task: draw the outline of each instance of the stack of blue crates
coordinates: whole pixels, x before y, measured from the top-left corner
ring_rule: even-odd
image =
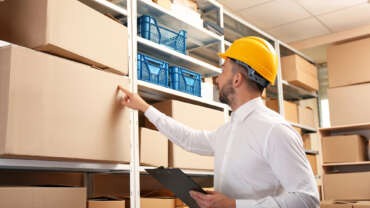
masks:
[[[186,52],[186,39],[187,33],[185,30],[181,30],[178,32],[173,31],[164,27],[158,25],[156,19],[152,17],[147,15],[144,15],[138,18],[138,34],[142,37],[144,38],[152,41],[159,44],[164,45],[170,48],[183,54],[187,53]]]
[[[179,66],[173,66],[169,67],[168,62],[161,60],[148,56],[144,54],[138,53],[137,57],[138,79],[143,80],[148,82],[166,87],[169,87],[175,90],[187,93],[193,95],[197,96],[201,96],[201,76],[200,74]]]
[[[181,67],[175,66],[171,66],[170,68],[169,66],[170,78],[170,87],[173,89],[193,95],[201,97],[201,76],[200,74]]]
[[[155,58],[142,54],[138,53],[137,58],[138,79],[166,87],[169,87],[168,81],[169,79],[169,74],[168,63],[164,61]]]

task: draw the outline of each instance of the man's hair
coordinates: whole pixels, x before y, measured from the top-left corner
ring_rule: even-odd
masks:
[[[254,91],[258,91],[261,95],[265,87],[259,84],[253,80],[249,78],[248,73],[248,69],[244,66],[240,64],[237,63],[235,59],[231,59],[233,62],[232,70],[233,74],[240,72],[245,80],[247,84],[248,89],[250,89]]]

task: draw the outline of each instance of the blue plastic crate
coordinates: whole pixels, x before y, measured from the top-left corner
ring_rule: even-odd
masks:
[[[166,87],[169,87],[168,81],[169,75],[168,63],[164,61],[155,58],[142,54],[138,53],[137,58],[138,80],[142,80],[156,84]]]
[[[144,15],[138,18],[138,34],[142,37],[146,39],[150,40],[159,44],[164,45],[174,50],[184,54],[186,53],[186,39],[187,33],[185,30],[181,30],[178,32],[173,31],[164,27],[158,25],[156,20],[152,17],[147,15]]]
[[[181,67],[175,66],[171,66],[170,68],[169,66],[170,78],[170,87],[173,89],[180,91],[197,96],[201,96],[201,76],[200,74]]]

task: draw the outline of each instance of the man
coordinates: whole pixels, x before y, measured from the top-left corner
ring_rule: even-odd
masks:
[[[226,52],[220,55],[225,61],[222,66],[223,72],[217,77],[217,82],[220,93],[220,101],[229,105],[233,111],[230,122],[211,132],[192,129],[163,114],[153,107],[149,105],[138,95],[119,87],[125,94],[121,101],[122,105],[144,112],[146,117],[157,127],[159,131],[168,137],[171,141],[189,151],[204,155],[214,155],[215,159],[214,182],[216,192],[210,192],[206,194],[195,192],[190,193],[201,208],[250,208],[254,207],[273,208],[308,208],[319,207],[318,193],[311,167],[307,161],[300,136],[283,117],[265,106],[260,97],[264,89],[269,83],[273,85],[277,72],[277,59],[273,47],[266,41],[257,37],[246,37],[235,41]]]

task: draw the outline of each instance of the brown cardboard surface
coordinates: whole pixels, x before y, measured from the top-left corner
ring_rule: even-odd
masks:
[[[353,208],[353,204],[350,202],[343,202],[327,201],[321,201],[320,204],[320,208]]]
[[[166,9],[169,10],[171,10],[172,3],[171,0],[151,0],[154,2]]]
[[[88,208],[125,208],[125,201],[123,200],[92,200],[88,200]]]
[[[168,166],[168,139],[163,135],[160,132],[153,130],[145,128],[140,128],[140,163],[144,165],[159,166],[169,167]]]
[[[313,171],[314,175],[317,175],[318,174],[317,165],[317,155],[312,155],[308,154],[306,155],[309,162]]]
[[[304,147],[304,149],[308,150],[312,150],[313,149],[312,146],[311,142],[311,138],[310,134],[303,134],[302,136]]]
[[[220,111],[200,106],[179,101],[175,100],[168,100],[152,105],[162,112],[178,121],[195,129],[212,130],[216,129],[225,123],[223,111]],[[206,156],[202,156],[192,153],[185,151],[180,146],[174,145],[170,142],[169,155],[169,166],[174,167],[192,169],[201,169],[212,170],[214,166],[213,161],[213,157]],[[146,120],[146,126],[153,129],[153,125]],[[196,115],[196,118],[193,116]]]
[[[346,173],[328,174],[324,174],[323,179],[324,196],[326,201],[327,200],[370,200],[370,172],[355,172],[351,173]]]
[[[370,51],[368,50],[370,47],[370,38],[366,38],[354,41],[336,45],[332,45],[328,47],[327,56],[328,71],[328,75],[329,87],[336,87],[357,84],[361,83],[370,82],[370,72],[369,68],[370,62],[368,57],[370,56]]]
[[[311,108],[303,106],[298,106],[298,123],[309,127],[316,128],[313,111]]]
[[[71,187],[76,186],[74,187],[84,186],[84,177],[83,173],[71,173],[55,172],[33,171],[0,171],[0,185],[3,186],[67,186]]]
[[[191,9],[195,11],[199,10],[198,9],[198,6],[196,2],[197,1],[187,0],[173,0],[174,5],[175,4],[179,4],[183,6]]]
[[[0,7],[9,6],[8,10],[10,21],[8,21],[10,32],[10,42],[32,48],[51,53],[91,65],[120,74],[128,74],[128,35],[126,27],[78,1],[74,0],[12,0],[0,3]]]
[[[4,1],[0,1],[0,23],[1,27],[0,32],[0,40],[9,41],[10,37],[10,30],[8,22],[10,21],[10,19],[9,15],[7,11],[9,10],[9,6],[8,4],[3,2]]]
[[[86,188],[76,188],[54,187],[0,187],[0,207],[5,208],[57,208],[86,208]]]
[[[175,199],[156,198],[141,198],[140,200],[141,208],[175,208]]]
[[[108,173],[110,174],[92,174],[92,178],[91,197],[114,197],[122,199],[129,198],[130,196],[130,177],[128,173],[116,174]],[[173,193],[166,189],[155,179],[151,176],[147,174],[140,174],[140,188],[141,196],[165,196],[172,197]],[[129,202],[125,203],[129,205]]]
[[[298,109],[297,104],[287,101],[284,100],[283,103],[284,103],[285,119],[292,122],[297,123],[298,123]],[[279,109],[278,100],[274,99],[268,99],[270,100],[266,100],[266,106],[273,110],[277,112],[279,112]]]
[[[362,84],[328,89],[328,95],[330,115],[331,126],[351,125],[370,122],[370,108],[367,106],[370,101],[369,93],[370,91],[370,83],[366,84]]]
[[[339,135],[337,136],[332,136],[322,137],[322,149],[323,163],[336,163],[353,162],[357,162],[366,161],[366,142],[365,138],[364,138],[359,135]]]
[[[317,71],[316,67],[299,56],[297,55],[290,55],[292,56],[288,56],[282,57],[281,61],[282,75],[283,79],[294,85],[301,87],[310,91],[317,91],[319,87],[319,85],[317,75]]]
[[[356,203],[355,203],[353,207],[354,208],[370,208],[370,201],[360,201]]]
[[[121,76],[92,69],[88,66],[71,61],[18,46],[14,45],[0,48],[0,84],[0,137],[0,154],[9,157],[22,157],[89,160],[124,162],[129,162],[130,152],[129,110],[123,109],[119,104],[120,95],[117,90],[117,84],[129,87],[129,80]]]

